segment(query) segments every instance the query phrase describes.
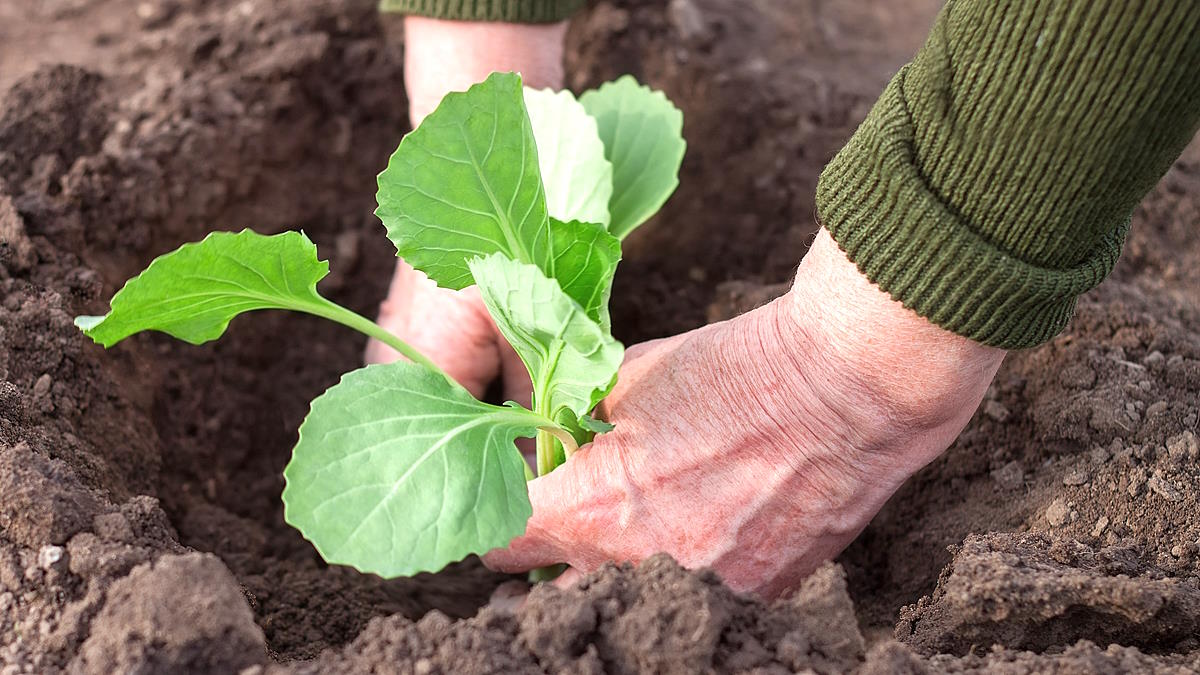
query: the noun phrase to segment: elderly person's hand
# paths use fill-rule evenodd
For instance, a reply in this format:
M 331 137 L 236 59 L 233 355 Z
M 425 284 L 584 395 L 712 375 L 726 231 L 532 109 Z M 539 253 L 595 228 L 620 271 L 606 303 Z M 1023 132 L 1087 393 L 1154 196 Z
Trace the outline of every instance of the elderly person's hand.
M 688 567 L 711 566 L 734 588 L 772 597 L 793 588 L 821 562 L 836 555 L 857 535 L 905 479 L 942 452 L 970 420 L 1005 353 L 945 331 L 901 306 L 864 278 L 823 230 L 799 268 L 792 291 L 770 304 L 733 320 L 630 348 L 616 387 L 599 412 L 617 426 L 552 473 L 529 483 L 534 512 L 524 536 L 484 557 L 490 567 L 515 572 L 565 561 L 575 569 L 566 581 L 609 560 L 640 560 L 664 550 Z

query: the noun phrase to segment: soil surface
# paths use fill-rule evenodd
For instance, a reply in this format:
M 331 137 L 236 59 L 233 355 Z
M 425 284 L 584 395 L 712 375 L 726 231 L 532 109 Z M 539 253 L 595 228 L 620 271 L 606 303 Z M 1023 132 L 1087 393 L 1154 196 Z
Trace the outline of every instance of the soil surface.
M 359 364 L 363 339 L 317 319 L 267 312 L 239 318 L 221 341 L 198 348 L 146 334 L 105 352 L 78 334 L 72 316 L 102 312 L 115 289 L 156 255 L 215 229 L 305 230 L 333 264 L 324 292 L 368 315 L 382 298 L 394 258 L 373 215 L 375 177 L 407 128 L 398 25 L 375 12 L 375 0 L 47 0 L 0 7 L 0 164 L 0 673 L 718 672 L 1200 672 L 1200 145 L 1194 144 L 1139 208 L 1124 256 L 1111 280 L 1082 299 L 1070 329 L 1044 347 L 1010 355 L 972 423 L 946 454 L 908 482 L 839 560 L 818 570 L 795 596 L 769 604 L 730 592 L 711 572 L 683 570 L 667 557 L 601 570 L 572 590 L 537 587 L 518 611 L 487 600 L 506 578 L 467 560 L 436 576 L 389 581 L 326 565 L 281 516 L 281 473 L 309 400 Z M 684 109 L 689 147 L 679 190 L 659 218 L 630 239 L 614 295 L 614 324 L 627 343 L 667 335 L 731 316 L 780 294 L 812 234 L 815 178 L 927 32 L 938 1 L 594 1 L 571 25 L 568 85 L 579 91 L 628 71 L 665 92 Z

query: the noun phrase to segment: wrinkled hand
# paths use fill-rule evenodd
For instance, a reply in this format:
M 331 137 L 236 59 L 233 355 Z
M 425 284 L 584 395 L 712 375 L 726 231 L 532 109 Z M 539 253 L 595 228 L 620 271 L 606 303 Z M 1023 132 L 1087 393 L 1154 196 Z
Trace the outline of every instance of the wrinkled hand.
M 713 567 L 731 587 L 771 597 L 793 588 L 821 562 L 841 552 L 907 477 L 942 452 L 971 418 L 1004 354 L 949 333 L 903 308 L 859 274 L 824 231 L 800 267 L 792 291 L 771 304 L 730 321 L 629 349 L 617 386 L 599 410 L 616 428 L 573 456 L 563 467 L 529 484 L 534 511 L 525 535 L 485 557 L 487 565 L 506 571 L 519 571 L 565 561 L 577 571 L 591 571 L 607 560 L 640 560 L 664 550 L 687 567 Z

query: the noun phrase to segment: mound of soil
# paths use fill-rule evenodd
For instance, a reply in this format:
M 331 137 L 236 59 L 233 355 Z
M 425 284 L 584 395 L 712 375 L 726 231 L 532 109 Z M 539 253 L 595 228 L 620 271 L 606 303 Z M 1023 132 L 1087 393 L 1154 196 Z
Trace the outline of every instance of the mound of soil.
M 155 0 L 55 0 L 26 11 L 0 11 L 0 144 L 0 671 L 23 672 L 727 672 L 1194 672 L 1200 669 L 1200 255 L 1200 146 L 1193 145 L 1139 209 L 1125 256 L 1110 281 L 1084 298 L 1068 331 L 1041 348 L 1011 355 L 970 425 L 947 453 L 908 482 L 840 560 L 819 570 L 795 596 L 768 605 L 732 592 L 709 572 L 684 570 L 665 557 L 601 570 L 573 590 L 537 587 L 518 611 L 487 600 L 506 578 L 468 560 L 438 575 L 391 581 L 325 565 L 281 516 L 281 473 L 309 400 L 359 364 L 363 340 L 314 318 L 267 312 L 239 318 L 221 341 L 198 348 L 143 334 L 106 353 L 77 334 L 72 316 L 103 311 L 113 291 L 154 256 L 215 229 L 306 230 L 333 264 L 324 292 L 367 315 L 383 297 L 393 257 L 373 216 L 375 176 L 407 127 L 397 24 L 375 12 L 375 0 Z M 684 109 L 689 147 L 680 189 L 658 220 L 630 239 L 614 295 L 619 337 L 633 343 L 735 315 L 780 293 L 814 230 L 812 196 L 819 171 L 866 113 L 883 84 L 921 42 L 939 3 L 931 0 L 897 2 L 594 1 L 571 26 L 568 83 L 580 90 L 628 71 L 665 92 Z

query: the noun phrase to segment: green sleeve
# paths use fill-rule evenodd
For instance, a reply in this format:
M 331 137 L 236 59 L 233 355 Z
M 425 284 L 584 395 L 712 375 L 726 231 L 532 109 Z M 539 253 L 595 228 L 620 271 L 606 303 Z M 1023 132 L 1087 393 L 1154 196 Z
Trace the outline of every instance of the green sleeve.
M 1053 337 L 1069 321 L 1077 297 L 1103 280 L 1118 259 L 1133 209 L 1180 154 L 1200 124 L 1200 1 L 1106 0 L 950 0 L 939 16 L 928 40 L 911 63 L 900 70 L 850 141 L 822 173 L 817 190 L 818 217 L 860 271 L 901 303 L 940 326 L 982 343 L 1009 349 L 1032 347 Z
M 442 19 L 480 21 L 497 21 L 519 23 L 551 23 L 567 19 L 584 4 L 586 0 L 381 0 L 381 11 L 414 14 Z

